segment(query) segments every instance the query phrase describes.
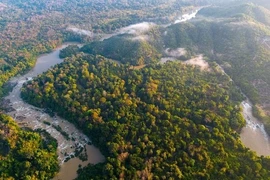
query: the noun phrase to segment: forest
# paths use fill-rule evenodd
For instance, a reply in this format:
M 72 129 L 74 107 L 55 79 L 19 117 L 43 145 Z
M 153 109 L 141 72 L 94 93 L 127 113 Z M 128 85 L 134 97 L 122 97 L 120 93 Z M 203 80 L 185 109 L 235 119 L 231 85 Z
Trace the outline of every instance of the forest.
M 227 76 L 214 67 L 211 71 L 203 71 L 195 66 L 185 65 L 178 62 L 169 62 L 163 65 L 159 64 L 153 64 L 138 70 L 129 69 L 129 65 L 118 64 L 98 55 L 90 55 L 82 53 L 65 59 L 65 62 L 56 66 L 52 69 L 24 85 L 22 89 L 22 96 L 24 100 L 39 107 L 46 107 L 50 108 L 82 129 L 92 140 L 95 146 L 99 147 L 102 152 L 106 157 L 106 162 L 98 165 L 91 165 L 78 171 L 78 179 L 130 179 L 134 178 L 143 179 L 211 179 L 215 178 L 228 179 L 269 179 L 270 172 L 269 167 L 270 159 L 256 156 L 256 154 L 243 146 L 238 133 L 245 124 L 241 112 L 240 103 L 243 98 L 241 94 Z
M 57 65 L 23 86 L 21 96 L 25 101 L 38 107 L 48 108 L 70 121 L 85 132 L 106 158 L 104 163 L 78 169 L 78 179 L 245 179 L 270 179 L 270 157 L 259 157 L 240 142 L 239 133 L 245 125 L 241 112 L 240 102 L 245 99 L 238 88 L 255 104 L 254 113 L 264 121 L 268 133 L 270 132 L 269 91 L 270 84 L 269 63 L 269 47 L 268 43 L 270 19 L 268 6 L 258 6 L 266 0 L 258 0 L 255 4 L 242 2 L 206 7 L 199 11 L 197 19 L 183 23 L 171 24 L 182 13 L 188 12 L 196 6 L 202 6 L 217 3 L 212 0 L 189 1 L 159 0 L 138 1 L 133 0 L 129 1 L 64 0 L 58 1 L 16 0 L 0 0 L 0 98 L 9 92 L 10 87 L 7 83 L 10 78 L 28 71 L 33 67 L 38 56 L 51 51 L 64 42 L 74 41 L 84 43 L 84 47 L 70 46 L 60 52 L 60 57 L 65 58 L 64 63 Z M 0 113 L 0 179 L 51 179 L 59 170 L 57 158 L 57 142 L 44 131 L 18 127 L 12 118 Z M 167 49 L 174 50 L 182 47 L 186 53 L 175 59 L 185 60 L 203 53 L 210 65 L 210 71 L 204 71 L 195 66 L 185 65 L 179 61 L 160 64 L 160 58 L 168 56 Z M 96 41 L 106 33 L 114 33 L 123 27 L 144 21 L 152 22 L 151 30 L 136 34 L 118 34 L 102 41 Z M 89 34 L 74 31 L 74 27 L 84 30 Z M 220 71 L 219 64 L 229 76 Z M 138 65 L 145 68 L 131 68 Z
M 152 64 L 158 62 L 160 58 L 168 56 L 166 49 L 174 50 L 180 48 L 184 48 L 187 53 L 179 57 L 175 57 L 175 59 L 187 60 L 197 54 L 203 54 L 208 57 L 209 62 L 214 62 L 219 64 L 248 98 L 254 103 L 254 114 L 266 124 L 266 130 L 270 135 L 270 98 L 269 94 L 270 88 L 270 73 L 269 69 L 270 65 L 270 49 L 268 43 L 270 40 L 270 11 L 260 6 L 250 3 L 237 3 L 233 5 L 230 4 L 219 7 L 207 7 L 199 11 L 198 16 L 196 20 L 183 23 L 173 24 L 169 26 L 165 27 L 154 24 L 147 24 L 149 31 L 141 31 L 138 29 L 136 33 L 129 33 L 119 34 L 102 41 L 96 41 L 88 43 L 80 49 L 72 50 L 67 48 L 61 51 L 67 57 L 80 52 L 97 55 L 101 55 L 118 61 L 120 63 L 135 65 Z
M 62 0 L 58 1 L 48 0 L 0 0 L 0 99 L 12 89 L 12 85 L 8 83 L 9 79 L 17 75 L 23 74 L 34 66 L 38 56 L 51 51 L 64 42 L 69 42 L 73 41 L 80 42 L 86 42 L 91 41 L 93 37 L 71 31 L 70 28 L 75 27 L 101 34 L 104 33 L 110 33 L 117 29 L 131 24 L 149 19 L 156 22 L 163 23 L 167 23 L 184 11 L 185 7 L 193 4 L 190 2 L 169 0 L 127 1 L 106 1 L 102 2 L 94 0 L 85 0 L 81 1 L 73 0 Z M 51 179 L 59 169 L 56 152 L 56 147 L 54 143 L 54 148 L 47 148 L 43 139 L 44 132 L 32 132 L 18 127 L 12 118 L 5 115 L 1 112 L 1 120 L 13 125 L 1 125 L 1 147 L 8 147 L 0 153 L 1 160 L 0 171 L 0 179 Z M 7 142 L 8 137 L 5 137 L 2 127 L 8 132 L 15 128 L 18 135 Z M 25 152 L 25 148 L 30 148 L 28 147 L 33 146 L 29 155 Z M 9 143 L 13 143 L 13 146 L 9 148 Z M 47 139 L 50 136 L 46 135 Z
M 12 118 L 4 114 L 0 113 L 0 179 L 7 179 L 11 180 L 20 179 L 46 179 L 48 180 L 54 177 L 59 170 L 59 166 L 57 157 L 57 141 L 50 136 L 46 131 L 38 130 L 35 132 L 29 129 L 28 130 L 19 128 Z
M 239 2 L 239 4 L 229 5 L 221 7 L 211 7 L 202 9 L 198 14 L 198 20 L 196 21 L 180 24 L 173 25 L 166 29 L 167 33 L 164 37 L 164 44 L 168 47 L 174 48 L 179 47 L 191 49 L 192 52 L 202 53 L 209 57 L 209 61 L 217 62 L 233 80 L 235 83 L 252 102 L 255 106 L 254 109 L 255 115 L 265 123 L 268 134 L 270 134 L 270 99 L 269 95 L 270 89 L 270 73 L 269 69 L 270 65 L 270 49 L 268 44 L 268 40 L 270 36 L 270 11 L 260 6 L 250 3 L 244 4 Z
M 0 0 L 0 59 L 0 96 L 6 94 L 8 89 L 2 87 L 10 78 L 18 74 L 21 74 L 31 69 L 34 65 L 38 55 L 46 53 L 51 51 L 58 46 L 67 41 L 83 42 L 92 40 L 93 37 L 78 33 L 71 32 L 70 28 L 75 27 L 100 34 L 113 32 L 115 30 L 134 23 L 150 20 L 159 23 L 167 23 L 172 20 L 182 12 L 187 7 L 192 5 L 192 2 L 168 0 L 128 1 L 122 1 L 112 2 L 106 1 L 102 2 L 94 0 L 85 0 L 81 1 L 73 0 L 64 0 L 58 1 L 48 0 L 19 0 Z M 206 2 L 200 2 L 203 4 Z

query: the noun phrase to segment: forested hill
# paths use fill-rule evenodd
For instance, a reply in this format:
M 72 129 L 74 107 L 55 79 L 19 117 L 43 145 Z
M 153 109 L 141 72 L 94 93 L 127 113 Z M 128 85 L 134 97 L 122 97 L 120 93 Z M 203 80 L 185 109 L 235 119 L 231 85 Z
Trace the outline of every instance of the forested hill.
M 20 129 L 11 117 L 5 115 L 0 112 L 0 179 L 46 179 L 48 180 L 54 177 L 59 170 L 57 155 L 57 142 L 54 138 L 53 140 L 48 133 L 44 131 L 39 131 L 39 133 L 28 130 L 28 131 Z
M 207 17 L 224 18 L 241 18 L 242 16 L 243 20 L 245 18 L 250 21 L 254 20 L 268 26 L 270 25 L 270 11 L 264 7 L 263 6 L 259 6 L 253 3 L 240 3 L 239 1 L 239 3 L 231 5 L 222 6 L 213 6 L 206 8 L 202 9 L 199 13 L 200 16 L 200 14 Z
M 202 53 L 208 56 L 210 61 L 214 61 L 220 64 L 240 88 L 250 99 L 256 105 L 254 109 L 255 114 L 263 120 L 266 125 L 267 132 L 270 133 L 270 110 L 270 100 L 269 96 L 270 88 L 270 73 L 269 69 L 270 65 L 270 50 L 269 46 L 270 28 L 270 11 L 260 6 L 250 3 L 240 3 L 236 5 L 231 4 L 224 6 L 214 6 L 202 9 L 199 13 L 198 19 L 191 22 L 173 25 L 166 29 L 166 34 L 164 37 L 165 47 L 177 48 L 179 47 L 191 49 L 192 52 Z
M 258 4 L 240 1 L 236 3 L 215 4 L 215 0 L 188 1 L 165 0 L 131 1 L 62 0 L 58 1 L 34 0 L 1 0 L 0 8 L 0 87 L 6 83 L 9 78 L 30 69 L 34 65 L 37 55 L 50 51 L 64 41 L 74 41 L 87 42 L 98 38 L 100 34 L 111 32 L 118 34 L 101 42 L 94 41 L 81 48 L 72 45 L 60 53 L 62 57 L 66 57 L 65 62 L 56 66 L 23 86 L 21 95 L 25 101 L 37 106 L 49 108 L 75 124 L 87 134 L 106 157 L 106 162 L 96 165 L 90 165 L 78 171 L 80 179 L 243 179 L 270 179 L 270 157 L 259 157 L 253 152 L 243 146 L 239 138 L 239 133 L 245 123 L 241 113 L 240 102 L 244 99 L 235 84 L 256 104 L 255 113 L 264 120 L 268 133 L 270 132 L 270 101 L 269 97 L 270 87 L 270 49 L 269 10 L 259 5 L 265 0 L 259 0 Z M 55 142 L 44 132 L 38 133 L 20 129 L 10 117 L 0 114 L 0 148 L 0 168 L 0 178 L 29 179 L 50 179 L 58 170 Z M 174 52 L 181 50 L 181 56 L 172 56 L 176 59 L 185 59 L 203 53 L 210 65 L 208 69 L 204 70 L 178 62 L 157 63 L 161 56 L 167 57 Z M 196 19 L 186 22 L 174 24 L 180 13 L 191 11 L 193 5 L 207 5 L 212 2 L 212 5 L 201 10 Z M 144 21 L 157 24 L 140 33 L 118 33 L 117 29 Z M 142 65 L 145 68 L 137 69 L 129 65 Z M 233 80 L 233 81 L 218 67 L 217 62 Z M 0 95 L 6 94 L 6 89 L 0 88 Z
M 115 36 L 111 38 L 104 40 L 105 41 L 94 42 L 83 47 L 81 50 L 82 51 L 86 53 L 95 54 L 99 54 L 107 57 L 113 59 L 120 61 L 122 63 L 129 63 L 132 65 L 140 65 L 153 63 L 157 63 L 161 57 L 161 53 L 160 53 L 147 41 L 142 39 L 142 40 L 138 39 L 140 40 L 135 39 L 132 35 L 131 37 L 123 35 L 119 35 L 121 36 Z
M 243 3 L 239 2 L 235 4 L 228 3 L 221 6 L 214 6 L 206 7 L 199 11 L 198 16 L 195 20 L 183 23 L 173 24 L 166 27 L 161 27 L 151 24 L 137 24 L 138 27 L 144 26 L 149 28 L 148 32 L 133 28 L 138 33 L 128 34 L 123 34 L 115 36 L 100 42 L 93 42 L 81 48 L 81 51 L 92 54 L 100 54 L 109 58 L 133 65 L 137 65 L 155 63 L 161 54 L 165 57 L 170 55 L 165 51 L 169 50 L 174 51 L 180 48 L 184 48 L 187 54 L 181 55 L 182 59 L 186 59 L 191 56 L 202 53 L 207 56 L 209 60 L 220 64 L 233 80 L 255 105 L 254 110 L 255 114 L 264 121 L 268 133 L 270 133 L 270 73 L 269 69 L 270 65 L 270 47 L 269 43 L 270 39 L 270 10 L 252 3 Z M 66 53 L 68 57 L 68 49 Z M 179 57 L 174 57 L 180 59 Z
M 159 24 L 171 22 L 187 9 L 190 9 L 192 5 L 206 5 L 208 2 L 204 0 L 199 1 L 194 4 L 194 1 L 156 0 L 150 0 L 142 1 L 134 0 L 108 1 L 86 0 L 79 1 L 75 0 L 0 0 L 0 97 L 6 94 L 10 87 L 6 82 L 12 77 L 18 74 L 22 74 L 33 67 L 38 55 L 49 52 L 63 42 L 68 41 L 74 41 L 85 42 L 93 39 L 92 32 L 98 33 L 111 32 L 117 29 L 137 22 L 148 21 L 152 21 Z M 44 136 L 43 132 L 39 134 L 19 129 L 10 117 L 1 114 L 1 127 L 0 146 L 6 148 L 1 148 L 0 157 L 0 178 L 28 179 L 50 179 L 58 170 L 56 155 L 56 146 L 53 144 L 47 147 L 48 143 Z M 86 31 L 73 32 L 74 28 L 86 30 Z M 14 137 L 7 136 L 14 131 Z
M 92 165 L 80 170 L 78 179 L 130 179 L 134 178 L 143 179 L 166 179 L 170 178 L 179 179 L 266 179 L 270 177 L 270 159 L 257 156 L 241 144 L 237 131 L 241 129 L 245 124 L 240 111 L 240 101 L 242 97 L 227 76 L 214 67 L 211 71 L 202 71 L 194 66 L 190 66 L 175 62 L 167 63 L 163 65 L 150 65 L 139 70 L 132 70 L 126 65 L 122 65 L 109 61 L 101 56 L 79 54 L 65 60 L 65 62 L 57 66 L 25 85 L 22 90 L 22 97 L 28 102 L 37 106 L 50 108 L 77 125 L 85 131 L 106 157 L 106 162 L 98 165 Z
M 127 1 L 123 0 L 119 1 L 115 1 L 83 0 L 79 1 L 75 0 L 60 0 L 56 1 L 52 0 L 0 0 L 0 96 L 6 93 L 8 87 L 3 85 L 7 82 L 9 78 L 26 71 L 33 67 L 38 55 L 48 52 L 55 48 L 63 42 L 68 41 L 88 41 L 93 39 L 92 32 L 98 33 L 111 32 L 122 27 L 135 23 L 145 21 L 150 21 L 158 23 L 167 23 L 174 20 L 187 7 L 194 5 L 194 1 L 156 0 L 136 1 L 138 0 Z M 206 4 L 202 0 L 199 4 Z M 81 28 L 85 31 L 80 31 Z

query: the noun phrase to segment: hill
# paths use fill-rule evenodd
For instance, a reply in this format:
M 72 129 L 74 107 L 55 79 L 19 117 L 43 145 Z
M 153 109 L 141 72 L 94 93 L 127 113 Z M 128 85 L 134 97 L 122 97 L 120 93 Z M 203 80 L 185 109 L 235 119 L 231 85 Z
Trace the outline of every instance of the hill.
M 207 7 L 199 12 L 200 18 L 193 21 L 165 26 L 137 35 L 126 33 L 101 41 L 92 42 L 80 49 L 74 46 L 62 51 L 65 62 L 56 66 L 23 86 L 21 94 L 25 101 L 40 107 L 50 108 L 82 129 L 93 141 L 106 157 L 106 162 L 80 169 L 78 179 L 162 179 L 263 179 L 270 179 L 270 157 L 259 157 L 241 144 L 238 133 L 245 124 L 241 113 L 240 102 L 244 99 L 235 84 L 248 96 L 257 107 L 256 111 L 258 116 L 262 116 L 270 133 L 269 109 L 270 105 L 269 93 L 270 81 L 269 43 L 269 10 L 250 3 L 240 3 L 236 5 L 219 5 Z M 134 1 L 118 3 L 114 1 L 105 5 L 104 3 L 84 1 L 80 2 L 70 1 L 65 8 L 61 5 L 64 1 L 47 4 L 42 1 L 30 5 L 23 1 L 19 1 L 6 10 L 14 13 L 0 24 L 3 34 L 2 42 L 0 85 L 16 74 L 33 66 L 36 57 L 39 53 L 48 51 L 61 42 L 67 40 L 86 40 L 81 36 L 66 31 L 66 27 L 72 24 L 81 27 L 95 22 L 88 30 L 99 32 L 108 32 L 151 16 L 157 23 L 166 22 L 161 15 L 172 13 L 175 18 L 175 9 L 190 1 L 176 2 L 171 0 L 167 6 L 165 1 L 152 1 L 148 3 Z M 28 142 L 33 147 L 44 147 L 27 136 L 23 130 L 21 139 L 11 139 L 11 143 L 18 143 L 13 151 L 4 148 L 1 153 L 5 155 L 11 152 L 6 161 L 2 161 L 3 177 L 30 178 L 24 173 L 36 171 L 40 179 L 53 177 L 54 172 L 48 174 L 42 169 L 34 169 L 43 162 L 36 162 L 39 158 L 31 156 L 34 166 L 26 162 L 22 164 L 16 161 L 28 160 L 20 155 L 30 156 L 25 150 Z M 210 67 L 209 71 L 203 71 L 198 68 L 177 62 L 157 63 L 161 54 L 166 55 L 166 49 L 173 50 L 181 48 L 190 54 L 186 57 L 201 53 L 208 57 Z M 10 161 L 15 162 L 15 168 L 28 170 L 16 174 L 13 168 L 5 168 Z M 216 67 L 216 63 L 220 64 L 233 81 Z M 135 70 L 130 65 L 148 64 L 144 68 Z M 6 146 L 8 137 L 1 138 L 1 145 Z M 42 142 L 41 137 L 36 134 L 31 134 L 38 142 Z M 9 131 L 15 127 L 2 125 L 2 129 Z M 116 59 L 122 63 L 111 62 L 106 58 Z M 26 138 L 25 147 L 19 144 Z M 30 33 L 29 40 L 25 41 L 27 36 L 26 32 Z M 15 25 L 11 18 L 18 20 Z M 22 12 L 20 17 L 14 12 Z M 40 28 L 38 33 L 33 29 Z M 142 13 L 142 17 L 135 16 Z M 202 4 L 206 1 L 197 1 Z M 46 170 L 48 164 L 44 163 Z M 54 10 L 51 14 L 50 7 Z M 54 154 L 49 156 L 55 158 Z M 53 171 L 57 169 L 54 165 Z M 72 3 L 76 4 L 75 9 Z M 80 11 L 76 12 L 80 6 Z
M 268 10 L 253 4 L 241 4 L 236 6 L 214 7 L 207 7 L 199 12 L 200 18 L 191 22 L 172 25 L 165 29 L 166 35 L 163 36 L 165 47 L 170 48 L 185 48 L 192 49 L 191 51 L 204 54 L 209 57 L 209 60 L 219 63 L 242 91 L 247 95 L 256 106 L 255 111 L 259 109 L 267 128 L 268 134 L 270 131 L 270 117 L 270 99 L 268 95 L 270 91 L 270 73 L 269 69 L 270 63 L 270 54 L 268 42 L 270 31 L 268 24 L 270 18 Z
M 91 43 L 81 48 L 81 51 L 92 54 L 96 55 L 99 54 L 108 58 L 110 58 L 118 61 L 125 64 L 128 63 L 132 65 L 140 65 L 152 63 L 157 62 L 161 56 L 156 49 L 145 40 L 140 40 L 134 39 L 137 37 L 122 35 L 118 35 L 105 40 Z
M 94 39 L 96 34 L 113 32 L 117 29 L 136 23 L 146 21 L 150 21 L 158 23 L 168 23 L 180 14 L 182 7 L 191 6 L 193 2 L 169 0 L 165 0 L 129 1 L 124 0 L 118 1 L 108 1 L 84 0 L 79 2 L 76 0 L 63 0 L 59 1 L 49 0 L 31 0 L 27 1 L 23 0 L 18 1 L 14 0 L 2 0 L 0 6 L 0 97 L 8 92 L 8 86 L 2 86 L 12 77 L 21 74 L 31 69 L 34 65 L 38 55 L 49 52 L 64 42 L 69 41 L 85 42 Z
M 154 28 L 139 34 L 124 34 L 112 37 L 100 42 L 94 42 L 85 46 L 80 50 L 92 54 L 100 54 L 106 57 L 118 60 L 122 63 L 126 64 L 137 65 L 153 63 L 157 62 L 161 53 L 164 57 L 168 56 L 167 49 L 172 50 L 176 50 L 180 48 L 185 49 L 186 53 L 184 59 L 196 54 L 203 54 L 207 56 L 210 61 L 219 63 L 227 73 L 254 104 L 254 111 L 257 116 L 264 121 L 267 131 L 270 132 L 270 99 L 269 95 L 270 89 L 270 73 L 269 69 L 270 63 L 270 54 L 268 41 L 270 36 L 270 29 L 269 25 L 270 19 L 270 11 L 260 6 L 250 3 L 245 3 L 239 2 L 232 5 L 229 3 L 204 8 L 198 12 L 198 19 L 188 22 L 175 24 L 165 27 Z M 134 38 L 137 38 L 135 42 Z
M 212 71 L 202 71 L 195 67 L 175 62 L 167 63 L 163 65 L 150 65 L 139 70 L 131 70 L 125 65 L 117 64 L 99 56 L 80 54 L 66 59 L 64 63 L 59 65 L 25 85 L 22 90 L 22 96 L 27 102 L 42 107 L 49 107 L 62 116 L 81 127 L 91 138 L 96 146 L 100 148 L 102 152 L 106 157 L 106 162 L 98 165 L 90 165 L 86 168 L 79 170 L 79 179 L 112 179 L 153 178 L 198 179 L 202 178 L 209 179 L 217 178 L 226 179 L 267 179 L 270 174 L 268 167 L 269 159 L 257 156 L 242 145 L 236 132 L 242 128 L 245 124 L 240 112 L 239 103 L 241 96 L 228 77 L 213 67 Z
M 248 3 L 243 3 L 239 1 L 238 3 L 228 3 L 227 5 L 217 6 L 212 6 L 207 8 L 203 8 L 199 13 L 199 15 L 202 15 L 206 17 L 223 18 L 239 18 L 246 19 L 250 21 L 256 21 L 268 26 L 270 25 L 270 11 L 262 6 L 260 6 L 250 2 Z
M 50 179 L 55 176 L 59 169 L 57 157 L 57 144 L 56 140 L 52 139 L 45 131 L 40 131 L 39 133 L 28 130 L 29 131 L 20 129 L 11 117 L 0 113 L 0 175 L 0 179 Z

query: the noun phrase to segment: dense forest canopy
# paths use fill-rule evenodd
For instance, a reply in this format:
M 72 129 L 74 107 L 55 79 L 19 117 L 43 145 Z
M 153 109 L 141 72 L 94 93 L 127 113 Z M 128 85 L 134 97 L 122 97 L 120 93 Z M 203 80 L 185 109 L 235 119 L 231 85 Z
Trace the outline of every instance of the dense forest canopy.
M 55 176 L 59 169 L 57 157 L 57 141 L 51 138 L 49 134 L 45 131 L 34 132 L 29 130 L 23 130 L 20 128 L 18 126 L 11 117 L 0 113 L 0 179 L 50 179 Z
M 183 23 L 173 24 L 165 27 L 154 24 L 137 24 L 138 27 L 148 28 L 147 32 L 133 27 L 133 33 L 126 32 L 102 41 L 95 41 L 82 47 L 80 51 L 92 54 L 100 54 L 108 58 L 111 58 L 122 63 L 128 63 L 132 65 L 139 65 L 153 63 L 157 61 L 161 55 L 164 57 L 168 56 L 167 49 L 174 50 L 180 48 L 184 48 L 186 52 L 180 59 L 186 59 L 196 54 L 202 53 L 208 57 L 210 61 L 216 62 L 223 67 L 223 68 L 246 95 L 256 105 L 254 109 L 255 114 L 263 120 L 266 125 L 267 131 L 270 132 L 270 100 L 269 96 L 270 86 L 270 73 L 269 69 L 270 63 L 270 47 L 268 43 L 270 39 L 270 31 L 269 27 L 270 19 L 270 10 L 252 3 L 245 3 L 240 2 L 233 4 L 226 4 L 222 6 L 212 6 L 203 8 L 198 12 L 198 16 L 195 20 Z M 66 53 L 71 50 L 66 49 L 62 51 L 69 57 L 72 53 Z
M 38 55 L 50 51 L 63 42 L 72 41 L 87 43 L 81 48 L 72 45 L 61 51 L 60 56 L 66 58 L 64 63 L 60 64 L 24 85 L 22 92 L 23 99 L 35 106 L 49 108 L 75 124 L 87 134 L 106 157 L 106 162 L 79 169 L 79 179 L 170 179 L 270 179 L 270 159 L 266 157 L 259 157 L 241 144 L 238 134 L 245 123 L 241 113 L 240 102 L 244 99 L 236 85 L 250 98 L 255 105 L 254 112 L 265 122 L 268 133 L 270 132 L 270 70 L 270 44 L 270 18 L 269 3 L 264 0 L 253 1 L 239 1 L 187 0 L 139 0 L 100 1 L 96 0 L 62 0 L 58 1 L 48 0 L 0 0 L 0 96 L 4 95 L 9 88 L 7 81 L 12 77 L 33 67 Z M 0 113 L 0 177 L 14 179 L 51 179 L 59 169 L 56 152 L 57 143 L 45 132 L 41 131 L 35 132 L 19 128 L 10 117 Z M 175 59 L 187 59 L 202 52 L 210 65 L 210 69 L 204 71 L 196 67 L 177 62 L 159 63 L 160 59 L 171 55 L 175 51 L 182 52 Z M 212 4 L 199 11 L 197 18 L 188 22 L 173 24 L 180 14 L 194 10 L 194 6 L 203 6 Z M 147 30 L 139 33 L 121 32 L 125 26 L 146 21 L 142 25 L 148 25 Z M 115 35 L 102 41 L 96 41 L 105 33 L 115 33 Z M 229 77 L 220 70 L 219 65 L 225 70 Z M 137 68 L 133 67 L 138 65 L 144 65 Z
M 135 178 L 166 179 L 170 178 L 177 179 L 211 179 L 215 178 L 230 179 L 267 179 L 269 175 L 268 158 L 258 157 L 242 145 L 237 132 L 243 127 L 245 123 L 240 111 L 240 103 L 242 96 L 227 76 L 214 65 L 212 71 L 202 71 L 196 67 L 176 62 L 172 62 L 161 65 L 150 65 L 139 70 L 131 70 L 128 66 L 115 63 L 100 56 L 78 54 L 64 60 L 65 62 L 57 66 L 25 85 L 22 90 L 22 97 L 28 102 L 37 106 L 51 108 L 59 114 L 82 128 L 91 138 L 96 146 L 100 148 L 103 154 L 107 157 L 105 163 L 89 166 L 80 170 L 78 179 L 130 179 Z
M 185 6 L 191 6 L 193 2 L 185 1 L 174 1 L 176 0 L 165 1 L 161 0 L 157 1 L 105 1 L 85 0 L 81 1 L 73 0 L 50 1 L 44 0 L 19 1 L 7 0 L 1 0 L 0 3 L 0 66 L 0 87 L 11 77 L 19 73 L 22 73 L 29 69 L 33 66 L 38 55 L 50 51 L 65 41 L 85 41 L 90 40 L 94 37 L 72 32 L 72 28 L 77 28 L 98 33 L 111 32 L 117 29 L 137 22 L 150 21 L 160 23 L 167 23 L 174 19 L 183 11 Z M 5 89 L 0 88 L 0 94 L 5 93 Z
M 190 6 L 193 2 L 183 1 L 157 1 L 104 1 L 86 0 L 82 1 L 72 0 L 49 1 L 41 0 L 17 0 L 0 0 L 0 97 L 7 93 L 11 86 L 5 83 L 12 77 L 18 74 L 22 74 L 34 66 L 37 56 L 43 53 L 49 52 L 63 42 L 68 41 L 88 41 L 94 38 L 75 33 L 69 29 L 76 27 L 95 32 L 111 32 L 118 28 L 142 21 L 149 20 L 159 23 L 169 22 L 181 12 L 185 6 Z M 47 147 L 44 137 L 50 138 L 42 132 L 32 132 L 19 129 L 10 117 L 1 114 L 2 121 L 13 125 L 1 125 L 1 146 L 6 148 L 1 148 L 1 178 L 28 179 L 50 179 L 58 170 L 56 158 L 56 146 L 52 140 L 53 147 Z M 16 139 L 10 137 L 6 137 L 6 132 L 12 131 L 16 128 Z M 29 150 L 32 155 L 22 153 L 26 150 L 22 150 L 29 146 L 34 146 Z M 14 146 L 10 147 L 11 142 Z

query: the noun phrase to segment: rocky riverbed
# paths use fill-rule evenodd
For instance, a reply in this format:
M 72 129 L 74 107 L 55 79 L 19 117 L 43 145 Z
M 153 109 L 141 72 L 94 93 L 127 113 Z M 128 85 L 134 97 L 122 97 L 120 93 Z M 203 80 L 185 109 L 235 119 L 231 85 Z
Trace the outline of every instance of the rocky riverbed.
M 32 130 L 41 129 L 46 130 L 51 136 L 57 140 L 58 144 L 58 158 L 61 165 L 61 169 L 58 176 L 54 179 L 63 179 L 63 180 L 76 178 L 77 174 L 76 172 L 79 165 L 85 166 L 89 163 L 95 164 L 106 160 L 99 150 L 91 144 L 91 140 L 79 130 L 72 124 L 65 120 L 55 115 L 49 111 L 45 109 L 41 109 L 28 104 L 23 101 L 20 96 L 20 90 L 22 86 L 25 82 L 30 80 L 40 74 L 46 71 L 54 65 L 62 62 L 62 59 L 59 58 L 59 51 L 67 46 L 69 44 L 65 44 L 58 48 L 53 52 L 39 57 L 35 66 L 31 71 L 26 74 L 22 76 L 15 77 L 11 79 L 10 83 L 15 85 L 14 86 L 13 90 L 2 100 L 1 105 L 6 112 L 8 114 L 14 118 L 21 127 L 31 128 Z M 81 158 L 75 157 L 80 154 Z

